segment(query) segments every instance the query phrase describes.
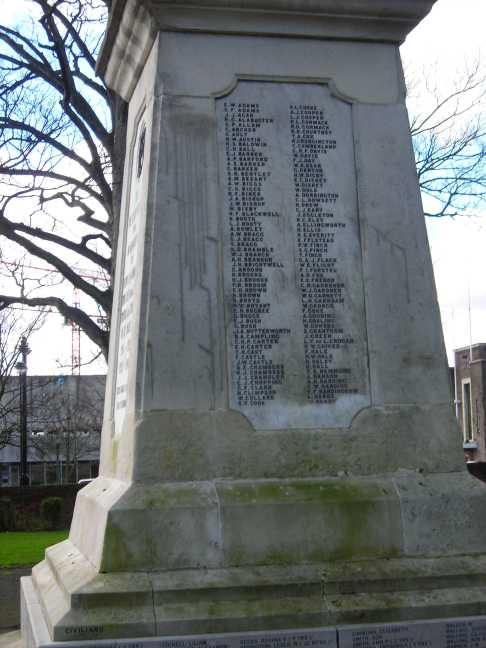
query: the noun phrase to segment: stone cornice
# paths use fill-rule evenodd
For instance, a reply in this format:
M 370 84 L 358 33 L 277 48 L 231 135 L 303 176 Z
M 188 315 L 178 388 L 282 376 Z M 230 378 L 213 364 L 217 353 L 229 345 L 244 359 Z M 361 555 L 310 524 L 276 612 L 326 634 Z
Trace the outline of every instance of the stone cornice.
M 395 43 L 401 43 L 407 35 L 430 10 L 436 0 L 114 0 L 105 41 L 99 59 L 98 69 L 110 87 L 127 99 L 130 95 L 158 31 L 180 31 L 281 36 L 293 36 L 309 38 L 343 39 Z
M 139 0 L 114 0 L 103 45 L 98 61 L 98 71 L 104 78 L 108 86 L 126 100 L 130 98 L 154 41 L 157 33 L 157 27 L 144 2 Z
M 304 13 L 338 15 L 351 17 L 358 16 L 364 17 L 391 18 L 406 20 L 420 20 L 429 10 L 436 0 L 140 0 L 143 4 L 155 10 L 160 7 L 169 6 L 176 6 L 187 9 L 199 8 L 226 9 L 249 11 L 272 11 L 294 13 Z

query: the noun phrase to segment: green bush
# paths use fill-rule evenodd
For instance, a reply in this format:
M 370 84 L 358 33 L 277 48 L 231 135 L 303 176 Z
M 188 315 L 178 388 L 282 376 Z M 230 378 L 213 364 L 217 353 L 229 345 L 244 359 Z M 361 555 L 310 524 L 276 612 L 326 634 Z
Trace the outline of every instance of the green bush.
M 63 499 L 60 497 L 56 497 L 47 497 L 41 501 L 40 510 L 42 518 L 49 524 L 51 529 L 55 529 L 59 527 L 63 504 Z

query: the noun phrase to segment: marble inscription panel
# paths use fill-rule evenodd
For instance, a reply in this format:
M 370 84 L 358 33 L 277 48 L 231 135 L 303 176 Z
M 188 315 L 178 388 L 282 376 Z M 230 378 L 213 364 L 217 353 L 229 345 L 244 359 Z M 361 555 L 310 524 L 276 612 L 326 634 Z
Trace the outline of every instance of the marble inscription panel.
M 339 648 L 483 648 L 486 644 L 486 617 L 472 617 L 471 618 L 436 620 L 431 621 L 376 625 L 350 626 L 339 629 Z
M 312 629 L 290 630 L 243 633 L 236 633 L 189 636 L 150 638 L 145 638 L 138 640 L 124 639 L 114 640 L 100 640 L 95 643 L 100 648 L 337 648 L 336 630 L 332 628 Z M 69 642 L 73 648 L 88 648 L 93 645 L 93 641 L 81 641 L 77 642 Z M 55 642 L 56 648 L 62 644 Z
M 114 418 L 116 431 L 121 429 L 127 406 L 130 352 L 133 342 L 133 337 L 136 333 L 136 296 L 139 291 L 139 258 L 142 232 L 141 203 L 141 189 L 143 177 L 146 142 L 146 124 L 142 118 L 137 126 L 131 162 L 130 191 L 129 206 L 123 224 L 123 243 L 121 259 L 122 270 L 122 278 L 119 290 L 119 301 L 117 346 L 116 353 L 116 375 L 114 395 Z
M 223 189 L 224 272 L 229 374 L 230 407 L 244 413 L 258 429 L 265 429 L 348 426 L 356 412 L 370 404 L 361 253 L 358 222 L 354 154 L 350 105 L 332 95 L 327 85 L 249 81 L 240 81 L 230 94 L 217 100 L 220 160 Z
M 417 621 L 406 623 L 373 624 L 276 631 L 167 637 L 149 637 L 137 639 L 101 639 L 94 641 L 77 639 L 68 642 L 71 648 L 91 648 L 95 643 L 98 648 L 338 648 L 408 648 L 484 648 L 486 644 L 486 616 L 464 618 Z M 63 642 L 51 642 L 37 646 L 39 648 L 62 648 Z

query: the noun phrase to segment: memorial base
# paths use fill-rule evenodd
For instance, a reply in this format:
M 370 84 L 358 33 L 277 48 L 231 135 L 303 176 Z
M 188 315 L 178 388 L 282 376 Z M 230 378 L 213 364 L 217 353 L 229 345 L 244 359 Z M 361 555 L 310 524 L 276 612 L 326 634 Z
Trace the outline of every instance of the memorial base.
M 486 616 L 453 617 L 415 621 L 409 619 L 399 622 L 372 624 L 363 622 L 369 617 L 364 609 L 360 612 L 361 620 L 353 625 L 335 623 L 320 627 L 244 632 L 220 633 L 200 633 L 196 635 L 155 635 L 120 638 L 116 640 L 85 639 L 90 630 L 88 626 L 77 627 L 68 645 L 72 648 L 150 648 L 245 648 L 257 646 L 267 648 L 383 648 L 408 648 L 419 646 L 426 648 L 475 648 L 486 644 Z M 65 646 L 64 642 L 52 641 L 31 577 L 23 577 L 21 590 L 22 602 L 22 630 L 25 648 L 53 648 Z M 456 592 L 463 592 L 460 606 L 469 611 L 485 608 L 484 601 L 479 604 L 477 587 L 457 588 Z M 443 589 L 422 591 L 422 596 L 429 596 L 429 609 L 434 609 L 449 598 Z M 408 592 L 402 600 L 414 598 L 415 604 L 410 607 L 409 612 L 417 609 L 416 592 Z M 434 582 L 434 577 L 430 577 L 429 586 Z M 473 598 L 477 602 L 470 607 Z
M 291 480 L 216 481 L 201 483 L 126 484 L 101 477 L 80 493 L 70 539 L 48 549 L 44 561 L 34 567 L 31 579 L 24 580 L 22 622 L 27 637 L 37 632 L 36 624 L 44 623 L 50 641 L 68 641 L 192 635 L 325 627 L 339 624 L 405 621 L 486 614 L 486 553 L 481 551 L 485 487 L 465 473 L 426 475 L 408 472 L 382 477 L 352 477 Z M 88 553 L 91 541 L 99 544 L 101 553 Z

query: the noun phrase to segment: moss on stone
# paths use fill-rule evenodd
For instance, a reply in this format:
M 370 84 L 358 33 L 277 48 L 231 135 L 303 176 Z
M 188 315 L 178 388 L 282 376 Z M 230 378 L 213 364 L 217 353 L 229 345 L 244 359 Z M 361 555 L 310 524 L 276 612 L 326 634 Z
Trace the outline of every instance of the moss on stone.
M 162 508 L 192 506 L 201 504 L 201 496 L 204 500 L 206 496 L 201 491 L 197 484 L 179 484 L 176 486 L 159 483 L 150 486 L 146 491 L 143 501 L 143 508 L 154 509 Z
M 153 484 L 139 492 L 126 502 L 130 512 L 118 511 L 118 515 L 130 515 L 134 526 L 138 526 L 137 540 L 134 544 L 123 524 L 120 528 L 110 520 L 108 525 L 103 564 L 109 565 L 114 572 L 130 568 L 151 568 L 164 563 L 157 539 L 144 530 L 151 526 L 151 519 L 163 528 L 161 521 L 165 511 L 171 511 L 169 519 L 186 520 L 192 513 L 183 509 L 193 509 L 203 520 L 215 522 L 215 509 L 219 504 L 228 528 L 223 528 L 224 564 L 228 566 L 268 565 L 283 566 L 332 561 L 398 557 L 401 551 L 399 503 L 390 485 L 385 480 L 375 480 L 326 478 L 313 480 L 264 481 L 249 483 L 220 481 L 214 484 L 218 496 L 214 498 L 212 489 L 199 483 Z M 254 539 L 244 532 L 239 536 L 238 528 L 247 517 L 246 509 L 259 528 Z M 201 542 L 209 542 L 209 536 L 201 538 Z M 268 523 L 268 534 L 264 531 Z
M 118 456 L 118 451 L 119 443 L 118 439 L 113 438 L 111 442 L 111 457 L 112 467 L 114 471 L 115 469 L 117 464 Z
M 268 564 L 278 566 L 289 566 L 296 563 L 296 556 L 291 553 L 293 552 L 287 552 L 280 549 L 275 548 L 266 553 L 265 560 L 264 558 L 263 564 Z
M 340 502 L 344 503 L 359 502 L 365 502 L 391 494 L 382 484 L 370 483 L 364 483 L 363 480 L 357 481 L 334 479 L 321 480 L 294 480 L 290 482 L 265 482 L 249 484 L 243 484 L 239 483 L 232 486 L 228 492 L 230 498 L 241 503 L 250 503 L 288 499 L 300 501 Z
M 133 558 L 125 540 L 125 532 L 121 529 L 108 518 L 106 527 L 103 554 L 100 571 L 104 572 L 119 571 L 125 571 L 129 568 Z
M 367 558 L 390 558 L 400 555 L 399 536 L 393 533 L 385 534 L 376 533 L 376 525 L 379 520 L 382 527 L 389 525 L 391 530 L 397 522 L 396 496 L 388 484 L 380 482 L 365 482 L 361 480 L 326 479 L 322 480 L 297 480 L 290 482 L 269 482 L 254 484 L 234 484 L 225 491 L 225 503 L 251 507 L 255 506 L 294 505 L 298 507 L 300 503 L 316 507 L 316 514 L 325 516 L 329 523 L 330 536 L 322 538 L 322 543 L 315 537 L 302 535 L 301 542 L 288 541 L 284 538 L 258 556 L 251 555 L 249 550 L 238 544 L 228 556 L 231 565 L 240 566 L 252 564 L 281 566 L 342 560 L 353 560 Z

